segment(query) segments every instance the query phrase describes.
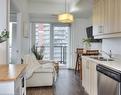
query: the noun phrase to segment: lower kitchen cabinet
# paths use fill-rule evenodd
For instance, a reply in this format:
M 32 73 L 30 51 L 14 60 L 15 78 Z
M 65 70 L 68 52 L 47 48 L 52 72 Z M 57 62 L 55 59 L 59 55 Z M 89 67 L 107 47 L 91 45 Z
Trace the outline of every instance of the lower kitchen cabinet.
M 90 79 L 89 73 L 90 69 L 89 71 L 89 62 L 88 61 L 84 59 L 83 61 L 82 59 L 82 84 L 85 89 L 85 90 L 88 94 L 90 90 L 89 86 L 90 84 L 90 80 L 89 77 Z
M 92 61 L 85 58 L 82 58 L 82 84 L 86 92 L 90 95 L 97 95 L 97 76 L 96 65 L 97 63 Z

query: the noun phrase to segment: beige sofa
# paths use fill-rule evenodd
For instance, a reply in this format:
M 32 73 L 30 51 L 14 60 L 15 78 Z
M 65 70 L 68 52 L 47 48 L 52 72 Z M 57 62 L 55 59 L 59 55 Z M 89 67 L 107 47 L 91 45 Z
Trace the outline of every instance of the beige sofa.
M 36 59 L 34 55 L 28 55 L 27 57 L 26 55 L 25 61 L 27 65 L 28 63 L 27 70 L 27 76 L 26 74 L 27 78 L 26 83 L 27 87 L 31 87 L 46 86 L 52 86 L 55 81 L 56 81 L 57 75 L 57 74 L 54 67 L 54 61 L 40 60 L 39 61 L 37 60 Z

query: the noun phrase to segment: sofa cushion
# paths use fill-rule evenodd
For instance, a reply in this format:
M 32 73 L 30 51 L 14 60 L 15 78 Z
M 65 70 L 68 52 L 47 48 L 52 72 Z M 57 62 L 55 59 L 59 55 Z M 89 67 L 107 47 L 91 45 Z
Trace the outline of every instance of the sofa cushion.
M 54 68 L 54 64 L 52 63 L 44 63 L 46 64 L 42 64 L 41 67 L 44 68 Z
M 55 70 L 52 68 L 43 68 L 41 67 L 37 69 L 33 72 L 36 73 L 51 73 Z

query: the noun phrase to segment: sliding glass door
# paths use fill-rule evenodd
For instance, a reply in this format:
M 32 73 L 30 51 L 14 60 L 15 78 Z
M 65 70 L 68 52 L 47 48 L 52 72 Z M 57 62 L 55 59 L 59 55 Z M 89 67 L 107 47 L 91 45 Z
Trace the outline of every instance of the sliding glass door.
M 68 54 L 67 54 L 69 39 L 70 28 L 69 25 L 62 24 L 58 24 L 44 23 L 33 23 L 34 28 L 32 29 L 34 29 L 34 33 L 31 33 L 35 36 L 32 38 L 34 38 L 35 46 L 37 47 L 38 51 L 43 47 L 44 47 L 44 58 L 42 59 L 46 60 L 50 59 L 52 60 L 56 60 L 60 62 L 62 64 L 66 64 L 67 62 L 67 58 Z
M 41 48 L 42 49 L 44 45 L 44 50 L 43 53 L 44 51 L 44 55 L 43 59 L 48 60 L 52 59 L 50 57 L 50 24 L 46 23 L 36 23 L 34 24 L 35 30 L 35 46 L 39 52 Z
M 54 44 L 53 51 L 54 49 L 53 54 L 53 58 L 54 60 L 58 60 L 61 62 L 59 63 L 66 64 L 67 60 L 67 50 L 69 39 L 69 33 L 70 29 L 69 31 L 69 26 L 54 25 L 53 28 L 53 33 L 54 31 L 53 36 L 53 42 Z

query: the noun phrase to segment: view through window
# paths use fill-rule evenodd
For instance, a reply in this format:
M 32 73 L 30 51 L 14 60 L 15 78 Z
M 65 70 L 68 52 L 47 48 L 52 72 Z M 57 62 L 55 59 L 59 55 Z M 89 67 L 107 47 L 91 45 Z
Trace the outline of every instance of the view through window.
M 34 24 L 35 30 L 35 46 L 37 47 L 38 51 L 41 51 L 41 48 L 44 47 L 44 58 L 42 58 L 47 60 L 50 59 L 59 61 L 62 64 L 66 64 L 67 60 L 67 52 L 69 40 L 69 36 L 70 28 L 68 25 L 58 25 L 46 23 L 36 23 Z

